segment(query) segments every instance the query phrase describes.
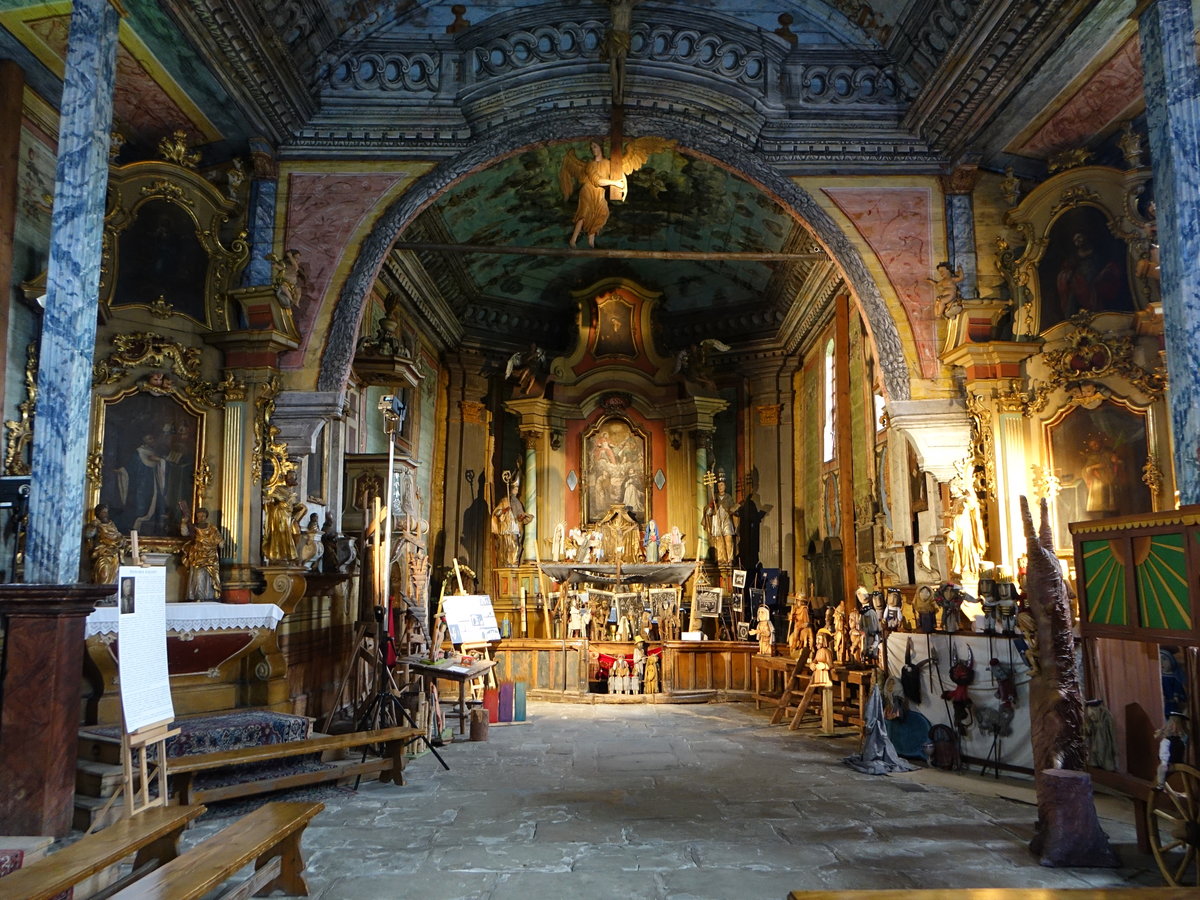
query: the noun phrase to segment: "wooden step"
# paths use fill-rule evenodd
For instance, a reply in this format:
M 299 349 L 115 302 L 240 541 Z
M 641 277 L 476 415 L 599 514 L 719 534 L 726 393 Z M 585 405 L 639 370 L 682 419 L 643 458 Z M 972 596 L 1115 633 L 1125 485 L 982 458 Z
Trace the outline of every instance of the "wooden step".
M 122 785 L 123 771 L 122 765 L 91 761 L 81 758 L 76 763 L 76 794 L 92 797 L 109 797 Z
M 86 728 L 79 731 L 77 750 L 78 759 L 121 766 L 121 741 L 119 736 L 111 737 L 90 732 Z
M 118 797 L 101 818 L 101 812 L 109 798 L 93 797 L 76 794 L 74 801 L 73 828 L 86 832 L 99 819 L 101 824 L 96 827 L 107 827 L 121 818 L 123 814 L 124 797 Z

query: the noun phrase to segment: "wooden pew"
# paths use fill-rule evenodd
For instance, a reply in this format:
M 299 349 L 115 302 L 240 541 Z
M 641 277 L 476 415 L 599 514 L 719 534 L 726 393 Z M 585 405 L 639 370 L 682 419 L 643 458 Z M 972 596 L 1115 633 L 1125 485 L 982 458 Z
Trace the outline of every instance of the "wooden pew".
M 404 784 L 404 748 L 421 734 L 420 729 L 398 726 L 369 731 L 320 736 L 298 741 L 262 745 L 234 750 L 174 757 L 169 762 L 168 772 L 172 791 L 181 804 L 213 801 L 283 789 L 376 772 L 380 772 L 381 780 Z M 289 757 L 312 755 L 334 750 L 357 749 L 373 744 L 383 744 L 386 748 L 385 757 L 356 761 L 350 760 L 332 769 L 266 777 L 235 784 L 201 788 L 193 783 L 197 773 L 246 764 L 266 762 Z
M 293 896 L 308 896 L 300 847 L 303 833 L 308 824 L 325 806 L 319 802 L 275 802 L 265 804 L 114 895 L 114 900 L 194 900 L 217 888 L 250 862 L 255 862 L 255 872 L 248 881 L 235 887 L 228 895 L 241 898 L 280 889 Z
M 150 867 L 167 863 L 177 857 L 180 836 L 187 825 L 204 811 L 203 805 L 151 807 L 130 818 L 123 818 L 100 831 L 86 835 L 76 842 L 0 879 L 0 899 L 9 900 L 41 900 L 54 897 L 78 884 L 90 876 L 134 854 L 133 872 L 108 889 L 115 889 L 148 871 Z

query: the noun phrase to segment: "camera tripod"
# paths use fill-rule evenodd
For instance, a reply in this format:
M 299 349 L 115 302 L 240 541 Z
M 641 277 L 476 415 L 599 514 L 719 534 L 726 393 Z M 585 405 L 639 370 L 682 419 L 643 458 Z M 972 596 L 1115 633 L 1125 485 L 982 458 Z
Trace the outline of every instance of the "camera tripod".
M 375 607 L 376 629 L 375 652 L 372 662 L 375 672 L 376 689 L 355 720 L 355 728 L 359 732 L 398 725 L 402 720 L 413 728 L 419 728 L 411 713 L 402 701 L 395 679 L 387 664 L 387 649 L 393 640 L 386 632 L 383 621 L 384 611 L 382 607 Z M 423 730 L 418 737 L 446 771 L 450 768 Z

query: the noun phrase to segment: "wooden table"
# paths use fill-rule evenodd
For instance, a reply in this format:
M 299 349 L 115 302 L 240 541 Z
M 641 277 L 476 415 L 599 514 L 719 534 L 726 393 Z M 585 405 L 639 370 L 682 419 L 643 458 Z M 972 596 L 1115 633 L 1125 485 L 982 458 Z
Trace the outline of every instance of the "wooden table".
M 484 675 L 497 665 L 494 660 L 484 660 L 478 661 L 469 666 L 461 665 L 440 665 L 421 662 L 417 656 L 398 659 L 397 665 L 408 666 L 411 671 L 425 678 L 427 688 L 439 679 L 454 681 L 458 683 L 458 697 L 456 709 L 448 714 L 455 715 L 459 718 L 459 735 L 465 734 L 467 722 L 466 687 L 469 682 Z

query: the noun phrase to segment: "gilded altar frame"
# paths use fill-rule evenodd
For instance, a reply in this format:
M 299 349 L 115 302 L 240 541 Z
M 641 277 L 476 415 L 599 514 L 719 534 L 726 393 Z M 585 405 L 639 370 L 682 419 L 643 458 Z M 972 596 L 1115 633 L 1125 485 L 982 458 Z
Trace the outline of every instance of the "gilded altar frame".
M 1058 174 L 1037 187 L 1007 215 L 1007 223 L 1019 233 L 1017 240 L 999 239 L 996 265 L 1005 281 L 1013 306 L 1013 333 L 1019 339 L 1040 335 L 1057 324 L 1081 315 L 1111 312 L 1133 314 L 1158 299 L 1157 281 L 1149 273 L 1154 244 L 1154 223 L 1148 196 L 1149 169 L 1120 170 L 1105 166 L 1081 166 Z
M 225 196 L 198 171 L 169 162 L 147 161 L 109 168 L 109 209 L 106 215 L 98 296 L 102 319 L 107 319 L 116 307 L 142 307 L 163 320 L 177 314 L 213 331 L 233 330 L 241 326 L 227 299 L 249 257 L 241 202 Z

